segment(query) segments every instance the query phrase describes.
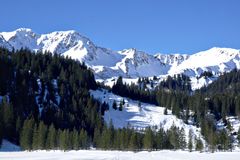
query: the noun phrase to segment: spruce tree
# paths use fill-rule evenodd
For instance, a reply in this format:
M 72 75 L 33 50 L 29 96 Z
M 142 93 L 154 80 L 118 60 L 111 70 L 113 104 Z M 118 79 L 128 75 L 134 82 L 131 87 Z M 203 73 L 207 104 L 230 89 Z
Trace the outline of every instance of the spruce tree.
M 19 136 L 21 129 L 22 125 L 22 121 L 20 117 L 18 116 L 17 120 L 16 121 L 15 134 L 16 132 L 17 139 L 19 142 L 19 138 L 20 134 Z
M 164 136 L 165 133 L 163 128 L 161 126 L 157 133 L 156 138 L 156 144 L 157 144 L 156 148 L 159 149 L 164 149 L 165 146 L 166 148 L 165 140 L 166 142 L 166 140 Z
M 225 129 L 221 131 L 220 131 L 218 139 L 219 141 L 220 146 L 221 144 L 221 149 L 226 150 L 228 150 L 231 144 L 229 143 L 231 143 L 230 138 L 228 135 L 227 131 Z
M 177 127 L 174 125 L 173 124 L 169 130 L 168 129 L 169 141 L 173 149 L 179 149 L 179 142 L 178 137 L 179 139 L 178 131 Z
M 45 147 L 45 145 L 47 137 L 47 133 L 48 129 L 46 125 L 41 121 L 38 128 L 38 148 L 40 149 L 44 149 Z
M 80 144 L 80 148 L 85 149 L 87 149 L 89 145 L 88 144 L 88 139 L 87 132 L 83 129 L 81 129 L 79 136 Z
M 38 144 L 39 137 L 38 139 L 39 136 L 38 131 L 38 127 L 36 123 L 34 126 L 33 134 L 32 143 L 32 149 L 35 150 L 41 149 L 39 147 L 39 142 Z
M 3 136 L 3 130 L 4 132 L 3 128 L 3 124 L 1 114 L 1 108 L 0 110 L 0 147 L 1 147 Z
M 32 148 L 33 131 L 34 125 L 35 123 L 33 118 L 29 119 L 26 119 L 24 122 L 20 137 L 20 145 L 22 149 L 27 150 L 31 150 Z
M 167 107 L 165 107 L 164 111 L 164 115 L 168 115 Z
M 69 137 L 68 139 L 69 135 L 69 131 L 66 129 L 64 130 L 60 130 L 59 137 L 59 147 L 60 149 L 65 151 L 69 149 L 69 142 L 68 144 Z
M 137 135 L 135 131 L 133 131 L 133 133 L 131 135 L 129 143 L 129 149 L 134 151 L 138 149 L 137 139 Z
M 139 100 L 138 103 L 138 107 L 140 113 L 142 110 L 141 102 Z
M 74 128 L 72 135 L 73 143 L 72 142 L 73 148 L 74 150 L 78 150 L 80 147 L 80 142 L 79 138 L 80 138 L 78 131 Z
M 122 100 L 119 105 L 119 109 L 118 107 L 119 111 L 121 111 L 123 110 L 123 107 Z
M 144 139 L 143 138 L 143 143 L 144 149 L 151 151 L 153 148 L 153 141 L 154 143 L 153 137 L 153 133 L 150 127 L 148 127 L 145 132 Z
M 198 151 L 202 152 L 203 148 L 203 144 L 201 139 L 199 136 L 198 139 L 197 137 L 195 141 L 196 143 L 196 151 Z
M 99 147 L 100 146 L 100 142 L 101 136 L 100 129 L 96 127 L 94 130 L 93 144 L 94 147 Z
M 185 132 L 184 128 L 181 128 L 179 131 L 179 135 L 178 133 L 179 139 L 178 137 L 179 141 L 178 144 L 179 142 L 179 148 L 183 150 L 186 148 L 186 143 Z
M 193 139 L 193 133 L 192 129 L 189 130 L 188 141 L 188 148 L 190 152 L 192 152 L 193 146 L 193 141 L 192 143 Z
M 14 114 L 13 109 L 13 105 L 7 101 L 7 97 L 4 97 L 3 100 L 2 105 L 1 103 L 0 107 L 2 107 L 3 111 L 2 111 L 4 131 L 3 134 L 4 132 L 4 137 L 8 138 L 10 139 L 14 137 L 15 129 Z
M 117 108 L 117 104 L 115 100 L 114 101 L 112 107 L 115 111 Z
M 237 133 L 238 146 L 239 145 L 240 147 L 240 126 Z
M 106 126 L 103 128 L 101 140 L 101 146 L 100 144 L 101 148 L 105 149 L 109 149 L 110 147 L 111 140 L 111 136 L 109 128 L 106 127 Z
M 48 131 L 46 142 L 46 148 L 49 149 L 56 149 L 57 145 L 57 133 L 55 128 L 53 124 L 51 124 Z

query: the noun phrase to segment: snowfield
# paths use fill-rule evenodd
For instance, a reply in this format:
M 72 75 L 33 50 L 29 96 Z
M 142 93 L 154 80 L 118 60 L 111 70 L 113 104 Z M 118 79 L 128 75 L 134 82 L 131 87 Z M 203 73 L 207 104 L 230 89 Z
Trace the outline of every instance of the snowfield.
M 207 160 L 205 159 L 212 160 L 238 160 L 240 155 L 240 150 L 232 152 L 218 152 L 212 153 L 206 152 L 201 153 L 197 152 L 179 151 L 181 150 L 173 151 L 167 150 L 147 152 L 147 151 L 136 152 L 126 151 L 111 151 L 93 150 L 95 149 L 87 150 L 69 151 L 65 152 L 58 150 L 45 151 L 45 150 L 31 152 L 27 151 L 21 151 L 19 147 L 11 143 L 6 140 L 3 140 L 2 146 L 0 149 L 0 160 L 127 160 L 125 159 L 134 160 L 161 160 L 159 159 L 166 160 Z
M 0 152 L 0 159 L 3 160 L 239 160 L 240 152 L 229 152 L 201 153 L 197 152 L 177 151 L 167 151 L 169 150 L 158 151 L 146 152 L 148 151 L 138 152 L 134 153 L 134 152 L 111 151 L 86 150 L 80 150 L 78 151 L 71 151 L 67 152 L 59 151 L 45 151 L 25 152 L 27 151 L 21 152 Z

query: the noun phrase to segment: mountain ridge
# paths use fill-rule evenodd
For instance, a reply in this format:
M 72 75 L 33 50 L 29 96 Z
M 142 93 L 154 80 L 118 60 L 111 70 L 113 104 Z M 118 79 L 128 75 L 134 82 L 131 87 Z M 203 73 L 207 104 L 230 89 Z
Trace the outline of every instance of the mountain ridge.
M 161 77 L 171 76 L 177 74 L 184 74 L 190 77 L 192 81 L 192 87 L 194 90 L 210 83 L 220 75 L 226 72 L 228 72 L 235 68 L 240 69 L 240 51 L 235 49 L 214 47 L 208 50 L 189 55 L 185 54 L 159 54 L 152 55 L 134 48 L 126 49 L 119 51 L 115 51 L 95 45 L 90 39 L 73 30 L 65 31 L 57 31 L 45 34 L 38 34 L 27 28 L 20 28 L 11 32 L 0 32 L 0 46 L 8 48 L 20 49 L 21 48 L 28 48 L 33 51 L 47 51 L 70 57 L 84 63 L 93 70 L 97 79 L 105 80 L 120 76 L 127 78 L 150 77 L 156 76 Z M 200 75 L 205 72 L 211 72 L 214 77 L 205 77 L 199 80 Z

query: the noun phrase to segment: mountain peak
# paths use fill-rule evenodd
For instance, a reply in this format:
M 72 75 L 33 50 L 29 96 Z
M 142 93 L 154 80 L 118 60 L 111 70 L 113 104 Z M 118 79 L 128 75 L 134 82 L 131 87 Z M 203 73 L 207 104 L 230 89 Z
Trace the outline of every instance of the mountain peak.
M 197 77 L 205 71 L 210 71 L 214 76 L 218 76 L 221 73 L 228 72 L 235 68 L 240 69 L 240 51 L 235 49 L 214 47 L 205 51 L 190 55 L 186 54 L 158 54 L 154 55 L 138 50 L 135 48 L 131 48 L 116 52 L 112 50 L 96 46 L 91 40 L 74 30 L 61 31 L 57 31 L 45 34 L 38 34 L 27 28 L 20 28 L 11 32 L 4 32 L 0 33 L 0 46 L 7 48 L 13 48 L 17 49 L 24 48 L 28 48 L 34 51 L 48 51 L 54 53 L 61 54 L 83 62 L 87 65 L 92 68 L 95 73 L 96 77 L 100 78 L 105 80 L 109 78 L 120 76 L 131 78 L 141 77 L 162 76 L 181 74 L 185 74 L 191 78 L 195 78 L 195 82 L 199 84 Z
M 18 32 L 33 32 L 32 29 L 28 28 L 19 28 L 14 31 Z

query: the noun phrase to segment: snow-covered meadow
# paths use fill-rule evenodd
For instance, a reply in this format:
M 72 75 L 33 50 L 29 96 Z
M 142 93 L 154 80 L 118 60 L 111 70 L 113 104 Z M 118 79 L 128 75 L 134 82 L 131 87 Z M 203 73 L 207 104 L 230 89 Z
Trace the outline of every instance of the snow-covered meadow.
M 71 151 L 67 152 L 59 151 L 45 151 L 25 152 L 0 152 L 0 159 L 3 160 L 127 160 L 125 159 L 132 160 L 239 160 L 240 152 L 225 152 L 205 153 L 207 152 L 201 153 L 197 152 L 177 151 L 168 151 L 170 150 L 156 151 L 149 152 L 145 151 L 139 152 L 134 153 L 134 152 L 111 151 L 88 150 L 81 150 L 77 151 Z
M 167 150 L 147 152 L 147 151 L 136 152 L 126 151 L 109 151 L 95 150 L 93 149 L 89 150 L 67 151 L 66 152 L 58 150 L 54 151 L 46 151 L 44 150 L 31 152 L 27 151 L 21 151 L 19 147 L 5 140 L 4 139 L 2 145 L 0 149 L 0 160 L 127 160 L 125 159 L 134 160 L 190 160 L 207 160 L 205 159 L 212 160 L 238 160 L 240 155 L 240 150 L 236 150 L 233 152 L 218 152 L 212 153 L 206 152 L 201 153 L 197 152 L 179 151 L 181 150 L 173 151 Z

